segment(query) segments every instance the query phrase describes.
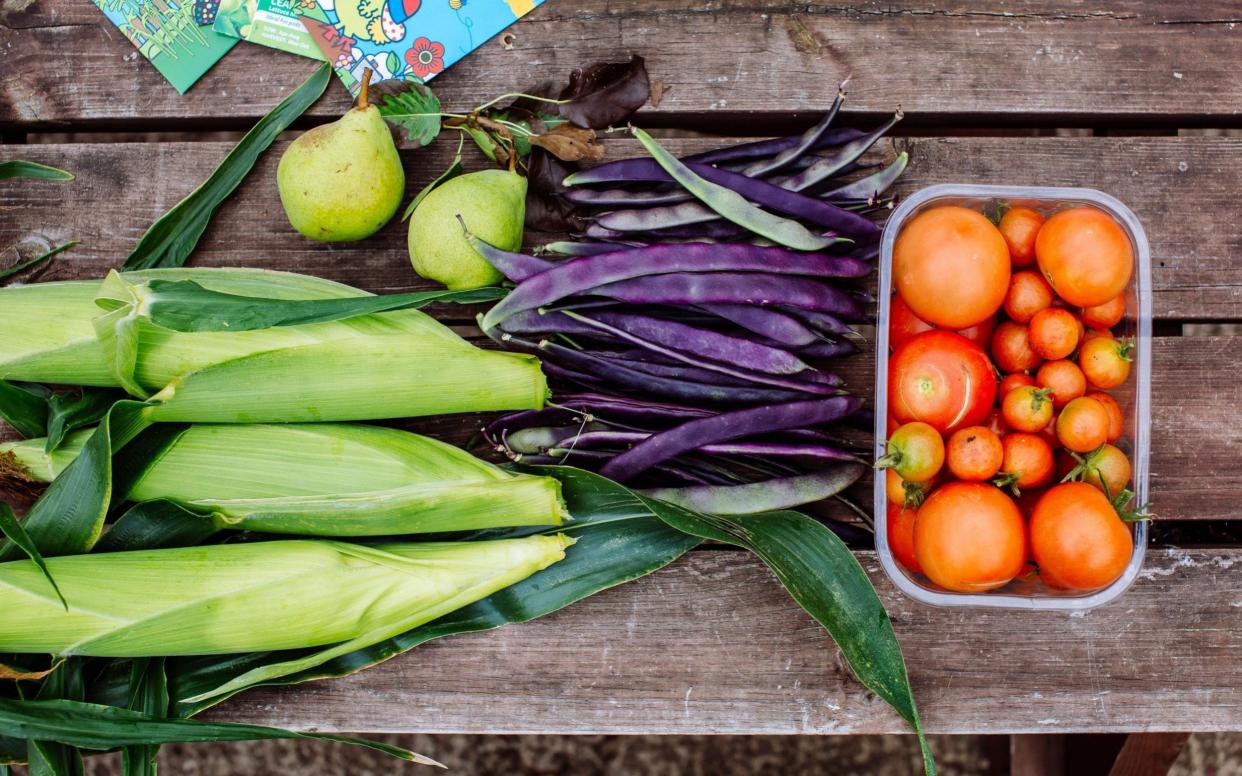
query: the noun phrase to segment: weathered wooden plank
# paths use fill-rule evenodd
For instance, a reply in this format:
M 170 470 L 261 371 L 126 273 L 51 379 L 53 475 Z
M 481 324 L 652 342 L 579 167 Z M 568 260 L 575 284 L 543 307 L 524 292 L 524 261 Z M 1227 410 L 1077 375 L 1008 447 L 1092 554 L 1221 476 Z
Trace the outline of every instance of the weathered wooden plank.
M 913 156 L 900 190 L 905 194 L 932 183 L 959 182 L 1089 186 L 1113 193 L 1134 209 L 1144 223 L 1152 245 L 1155 312 L 1158 318 L 1185 320 L 1235 320 L 1242 316 L 1242 227 L 1229 208 L 1212 204 L 1232 201 L 1242 151 L 1242 137 L 1048 138 L 923 138 L 898 140 Z M 0 150 L 0 157 L 22 156 L 72 169 L 79 177 L 74 183 L 30 182 L 0 186 L 0 248 L 27 240 L 39 245 L 77 239 L 84 241 L 48 272 L 46 278 L 92 276 L 119 263 L 151 222 L 201 182 L 228 150 L 222 143 L 28 145 Z M 377 291 L 405 289 L 420 282 L 408 268 L 404 225 L 393 221 L 373 239 L 324 247 L 293 233 L 278 206 L 274 171 L 281 146 L 270 152 L 218 215 L 194 259 L 200 265 L 247 265 L 304 271 Z M 417 191 L 445 167 L 456 143 L 441 142 L 424 151 L 405 151 L 409 192 Z M 632 140 L 608 141 L 613 158 L 639 153 Z M 681 151 L 700 149 L 719 141 L 681 138 L 668 144 Z M 886 141 L 876 158 L 892 152 Z
M 546 79 L 563 80 L 572 68 L 595 60 L 624 58 L 635 50 L 648 57 L 652 73 L 669 87 L 658 113 L 670 115 L 711 111 L 771 114 L 818 109 L 830 102 L 837 80 L 853 75 L 857 93 L 851 110 L 884 114 L 900 103 L 913 116 L 936 122 L 966 117 L 977 122 L 1138 122 L 1236 121 L 1242 100 L 1242 75 L 1234 65 L 1242 53 L 1236 6 L 1227 0 L 1193 3 L 1129 0 L 1101 6 L 1088 0 L 1017 0 L 988 4 L 972 0 L 798 4 L 734 0 L 705 6 L 694 0 L 596 0 L 582 4 L 549 2 L 518 24 L 511 49 L 493 40 L 435 82 L 459 110 Z M 91 5 L 73 0 L 29 0 L 0 7 L 0 46 L 6 53 L 6 75 L 0 83 L 0 125 L 53 126 L 66 122 L 164 121 L 188 125 L 200 118 L 250 120 L 262 114 L 313 69 L 311 62 L 256 46 L 239 46 L 183 98 L 178 96 Z M 314 112 L 322 117 L 340 112 L 347 100 L 339 86 Z
M 430 643 L 398 659 L 348 678 L 248 693 L 211 712 L 215 717 L 319 730 L 499 733 L 904 733 L 904 722 L 850 678 L 835 647 L 821 629 L 793 603 L 765 569 L 745 553 L 701 551 L 644 580 L 603 593 L 534 623 Z M 870 554 L 860 555 L 895 622 L 923 718 L 931 732 L 1016 733 L 1242 730 L 1242 676 L 1233 657 L 1242 646 L 1237 606 L 1242 599 L 1241 551 L 1153 550 L 1135 587 L 1114 604 L 1082 614 L 1018 611 L 968 611 L 921 606 L 897 595 Z

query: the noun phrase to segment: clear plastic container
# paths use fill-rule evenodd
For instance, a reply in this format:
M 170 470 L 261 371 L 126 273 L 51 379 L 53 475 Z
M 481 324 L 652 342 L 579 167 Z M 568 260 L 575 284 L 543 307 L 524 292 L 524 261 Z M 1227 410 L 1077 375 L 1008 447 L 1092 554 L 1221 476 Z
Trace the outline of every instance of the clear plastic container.
M 1127 315 L 1114 330 L 1120 336 L 1136 338 L 1135 359 L 1128 383 L 1112 391 L 1127 417 L 1126 432 L 1118 446 L 1131 457 L 1136 504 L 1147 503 L 1150 448 L 1151 321 L 1152 310 L 1150 252 L 1145 232 L 1133 212 L 1114 197 L 1092 189 L 1040 187 L 939 184 L 922 189 L 905 200 L 891 216 L 883 233 L 879 274 L 875 407 L 875 455 L 885 453 L 887 418 L 887 372 L 889 356 L 889 321 L 892 292 L 892 253 L 896 237 L 907 221 L 930 207 L 959 204 L 991 215 L 999 203 L 1033 208 L 1046 216 L 1068 207 L 1083 205 L 1094 206 L 1112 215 L 1129 235 L 1137 262 L 1127 294 Z M 922 575 L 908 571 L 895 561 L 887 542 L 885 477 L 876 476 L 874 492 L 876 547 L 884 570 L 900 590 L 917 601 L 933 605 L 1051 610 L 1086 610 L 1114 600 L 1133 583 L 1143 564 L 1148 535 L 1147 522 L 1139 522 L 1133 525 L 1134 553 L 1128 566 L 1119 579 L 1106 588 L 1084 593 L 1060 592 L 1033 581 L 1015 581 L 997 590 L 971 594 L 944 591 Z

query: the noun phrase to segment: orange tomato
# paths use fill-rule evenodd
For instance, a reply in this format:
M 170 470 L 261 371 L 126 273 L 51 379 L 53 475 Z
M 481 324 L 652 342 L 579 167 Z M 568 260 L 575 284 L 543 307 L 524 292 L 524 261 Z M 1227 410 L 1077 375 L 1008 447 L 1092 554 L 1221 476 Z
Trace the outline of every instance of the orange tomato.
M 1062 410 L 1056 421 L 1056 431 L 1057 437 L 1065 448 L 1073 452 L 1084 453 L 1092 451 L 1104 444 L 1107 438 L 1109 427 L 1109 418 L 1107 410 L 1097 401 L 1084 396 L 1071 401 Z
M 1013 274 L 1003 305 L 1006 315 L 1017 323 L 1028 323 L 1034 314 L 1052 305 L 1054 296 L 1051 288 L 1040 274 L 1032 271 L 1024 271 Z
M 885 490 L 887 499 L 890 503 L 913 507 L 920 505 L 926 496 L 934 486 L 936 478 L 926 482 L 912 482 L 903 480 L 893 469 L 887 469 L 886 474 Z
M 1082 308 L 1081 313 L 1081 320 L 1086 326 L 1101 329 L 1110 329 L 1119 323 L 1124 316 L 1126 305 L 1125 297 L 1122 293 L 1112 299 L 1100 305 Z
M 1097 337 L 1084 344 L 1079 356 L 1079 364 L 1087 380 L 1094 388 L 1109 389 L 1121 385 L 1128 379 L 1133 359 L 1133 344 L 1128 342 L 1119 342 L 1111 338 Z
M 1014 389 L 1025 386 L 1035 386 L 1037 381 L 1029 375 L 1021 372 L 1006 375 L 1001 381 L 998 393 L 998 398 L 1003 401 L 1004 397 L 1008 395 Z
M 876 468 L 893 468 L 903 480 L 926 481 L 938 474 L 943 464 L 945 456 L 945 447 L 940 433 L 926 422 L 914 421 L 901 426 L 889 437 L 886 454 L 875 463 Z
M 950 433 L 956 429 L 979 424 L 985 419 L 995 400 L 997 381 L 995 372 L 986 354 L 976 345 L 958 334 L 942 330 L 932 330 L 919 335 L 895 351 L 889 360 L 888 397 L 890 414 L 900 422 L 923 421 L 942 433 Z
M 917 558 L 925 574 L 935 583 L 949 590 L 961 592 L 979 592 L 1003 586 L 1021 572 L 1026 559 L 1026 529 L 1021 513 L 1011 498 L 992 485 L 972 482 L 951 482 L 934 491 L 919 509 L 914 525 L 914 545 Z
M 1074 306 L 1089 307 L 1105 304 L 1124 292 L 1133 270 L 1134 260 L 1133 249 L 1127 234 L 1112 217 L 1100 210 L 1089 207 L 1077 207 L 1058 212 L 1050 217 L 1037 234 L 1035 245 L 1036 256 L 1040 270 L 1058 295 Z
M 1116 442 L 1124 432 L 1124 416 L 1121 408 L 1117 401 L 1109 394 L 1101 392 L 1093 392 L 1085 395 L 1100 403 L 1105 409 L 1109 417 L 1107 440 L 1109 443 Z
M 889 503 L 886 514 L 886 534 L 889 548 L 894 558 L 903 566 L 909 570 L 918 573 L 923 573 L 914 548 L 914 530 L 917 510 L 897 504 Z
M 1053 417 L 1053 405 L 1048 390 L 1032 386 L 1021 386 L 1006 394 L 1002 402 L 1002 415 L 1007 425 L 1016 431 L 1034 433 L 1046 427 Z
M 1039 311 L 1032 317 L 1028 326 L 1028 336 L 1031 347 L 1042 358 L 1052 360 L 1063 359 L 1070 355 L 1077 346 L 1081 335 L 1080 323 L 1072 313 L 1066 309 L 1053 307 Z
M 1097 488 L 1111 498 L 1116 496 L 1129 484 L 1132 474 L 1132 468 L 1128 457 L 1118 448 L 1110 444 L 1105 444 L 1086 458 L 1082 465 L 1082 481 Z
M 1088 328 L 1084 328 L 1084 332 L 1081 340 L 1083 344 L 1093 339 L 1102 337 L 1105 338 L 1113 338 L 1113 335 L 1110 329 Z
M 960 480 L 973 481 L 985 481 L 994 476 L 1000 468 L 1003 458 L 1003 448 L 999 436 L 985 426 L 973 426 L 957 430 L 951 435 L 946 446 L 946 461 L 949 471 Z
M 1004 455 L 1000 472 L 1004 477 L 1003 484 L 1022 489 L 1040 486 L 1048 482 L 1052 477 L 1054 470 L 1054 461 L 1051 447 L 1040 435 L 1028 433 L 1016 432 L 1005 436 L 1002 440 Z
M 1008 248 L 1002 235 L 992 223 L 979 212 L 958 206 L 942 206 L 926 210 L 908 222 L 896 238 L 892 261 L 893 280 L 898 292 L 918 317 L 934 325 L 950 329 L 960 329 L 978 324 L 994 315 L 1003 302 L 1010 280 L 1010 261 Z
M 1086 390 L 1086 380 L 1080 368 L 1071 361 L 1063 359 L 1043 363 L 1037 373 L 1035 380 L 1040 387 L 1050 390 L 1053 406 L 1058 409 L 1062 408 L 1070 401 L 1083 395 Z
M 1133 551 L 1133 539 L 1129 530 L 1102 492 L 1085 483 L 1064 483 L 1049 489 L 1036 505 L 1030 520 L 1030 540 L 1032 553 L 1044 580 L 1052 587 L 1073 590 L 1093 590 L 1109 585 L 1121 576 L 1130 562 Z
M 1015 207 L 1007 210 L 1000 219 L 998 227 L 1008 246 L 1012 263 L 1016 267 L 1030 266 L 1035 260 L 1035 237 L 1045 221 L 1044 217 L 1032 209 L 1023 207 Z
M 1028 338 L 1027 327 L 1010 321 L 1005 321 L 996 326 L 991 339 L 991 353 L 998 367 L 1005 373 L 1020 372 L 1032 369 L 1039 365 L 1041 358 L 1031 347 Z
M 906 343 L 916 335 L 937 328 L 917 317 L 900 295 L 894 295 L 891 301 L 889 321 L 890 332 L 889 339 L 890 348 L 895 349 Z M 987 348 L 994 325 L 994 320 L 990 318 L 982 322 L 956 332 L 983 348 Z

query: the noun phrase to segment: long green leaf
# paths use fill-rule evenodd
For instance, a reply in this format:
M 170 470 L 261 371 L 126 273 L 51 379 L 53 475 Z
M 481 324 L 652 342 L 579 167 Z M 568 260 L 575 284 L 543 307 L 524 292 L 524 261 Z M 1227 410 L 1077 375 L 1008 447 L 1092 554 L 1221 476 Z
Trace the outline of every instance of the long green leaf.
M 52 556 L 88 552 L 99 538 L 111 502 L 112 490 L 112 454 L 131 440 L 149 424 L 145 416 L 146 403 L 123 401 L 115 404 L 103 418 L 79 454 L 49 486 L 25 518 L 23 526 L 43 555 Z M 16 559 L 22 552 L 17 545 L 10 541 L 0 548 L 0 561 Z
M 50 740 L 82 748 L 101 751 L 123 746 L 177 743 L 285 739 L 306 739 L 330 741 L 364 747 L 401 759 L 427 765 L 442 765 L 435 761 L 399 747 L 352 737 L 300 732 L 261 726 L 227 723 L 208 723 L 182 719 L 164 719 L 123 708 L 68 700 L 46 700 L 24 701 L 0 699 L 0 735 L 33 740 Z
M 868 577 L 846 545 L 831 531 L 813 519 L 796 512 L 773 512 L 756 515 L 720 517 L 671 508 L 658 513 L 674 528 L 699 537 L 734 544 L 751 550 L 770 568 L 797 603 L 827 630 L 836 642 L 859 681 L 889 703 L 912 726 L 920 741 L 926 774 L 935 775 L 935 765 L 920 722 L 901 649 L 888 616 Z M 649 501 L 653 508 L 660 502 Z
M 25 160 L 8 160 L 0 163 L 0 179 L 24 178 L 52 180 L 74 180 L 73 174 L 61 169 L 38 163 Z
M 40 264 L 50 259 L 56 255 L 80 243 L 74 240 L 59 246 L 51 249 L 41 255 L 29 260 L 0 271 L 0 281 L 6 280 Z
M 251 129 L 202 185 L 155 222 L 142 237 L 124 263 L 123 268 L 129 270 L 182 266 L 191 254 L 221 203 L 231 194 L 248 174 L 260 156 L 283 131 L 321 96 L 329 82 L 332 70 L 329 64 L 323 63 L 313 74 Z
M 24 551 L 37 566 L 67 611 L 68 605 L 37 547 L 7 504 L 0 502 L 0 533 Z
M 93 549 L 97 552 L 117 552 L 135 550 L 197 546 L 219 531 L 210 517 L 196 514 L 166 499 L 139 503 L 126 512 L 107 529 Z
M 165 657 L 135 659 L 131 666 L 128 708 L 154 717 L 163 718 L 168 717 L 169 699 L 165 669 Z M 157 769 L 157 759 L 160 747 L 157 743 L 126 746 L 123 751 L 123 768 L 125 776 L 155 776 Z
M 286 300 L 241 296 L 208 290 L 194 281 L 172 281 L 152 280 L 148 285 L 149 291 L 144 301 L 144 314 L 155 325 L 178 332 L 243 331 L 326 322 L 389 311 L 421 308 L 436 302 L 454 302 L 465 304 L 491 302 L 504 297 L 504 289 L 489 287 L 460 291 L 443 289 L 398 294 L 312 300 Z
M 669 564 L 701 541 L 672 528 L 632 492 L 595 474 L 567 467 L 540 467 L 531 471 L 560 479 L 569 510 L 575 519 L 558 529 L 576 539 L 563 560 L 517 584 L 451 614 L 376 645 L 341 656 L 319 666 L 266 682 L 270 685 L 288 685 L 321 678 L 345 676 L 387 660 L 430 640 L 461 633 L 489 630 L 506 624 L 529 621 L 560 609 L 604 589 L 636 579 Z M 269 653 L 181 658 L 168 661 L 170 689 L 178 716 L 191 716 L 246 688 L 193 703 L 184 700 L 207 693 L 241 675 L 268 665 L 287 662 L 311 650 Z M 98 687 L 100 701 L 111 703 L 124 695 L 125 677 L 115 675 Z M 478 538 L 502 538 L 540 533 L 536 528 L 479 532 Z M 654 502 L 655 511 L 666 507 Z
M 31 737 L 28 741 L 27 753 L 29 761 L 28 771 L 31 776 L 82 776 L 84 769 L 82 754 L 76 747 L 57 742 L 49 737 L 37 738 Z M 71 658 L 66 660 L 47 677 L 39 688 L 36 700 L 45 702 L 59 700 L 79 702 L 84 699 L 85 687 L 81 659 Z
M 51 394 L 40 386 L 20 386 L 4 380 L 0 380 L 0 417 L 26 438 L 36 438 L 46 433 L 49 410 L 48 403 Z

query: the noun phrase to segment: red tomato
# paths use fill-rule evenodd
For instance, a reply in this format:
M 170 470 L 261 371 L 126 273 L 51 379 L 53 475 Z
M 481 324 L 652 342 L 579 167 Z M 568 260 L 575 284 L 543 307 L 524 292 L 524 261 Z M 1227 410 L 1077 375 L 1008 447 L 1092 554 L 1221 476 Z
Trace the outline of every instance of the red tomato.
M 1063 359 L 1045 362 L 1037 372 L 1036 381 L 1039 386 L 1052 391 L 1053 406 L 1057 409 L 1064 407 L 1068 402 L 1083 395 L 1086 390 L 1086 380 L 1079 366 L 1068 360 Z
M 1117 441 L 1122 435 L 1124 431 L 1124 416 L 1119 404 L 1111 395 L 1101 392 L 1086 393 L 1087 398 L 1093 398 L 1104 407 L 1109 417 L 1107 441 L 1111 443 Z
M 1043 359 L 1032 349 L 1028 336 L 1027 327 L 1010 321 L 1004 321 L 995 328 L 991 341 L 991 353 L 1001 370 L 1008 373 L 1025 371 L 1036 368 Z
M 958 334 L 941 330 L 934 330 L 918 335 L 895 352 L 889 360 L 888 391 L 889 413 L 900 423 L 923 421 L 944 435 L 959 428 L 981 424 L 986 418 L 996 398 L 997 377 L 989 359 L 980 347 Z
M 1027 386 L 1036 386 L 1036 380 L 1029 375 L 1021 372 L 1016 372 L 1005 376 L 1001 381 L 997 397 L 999 401 L 1003 404 L 1004 397 L 1017 388 Z
M 1040 274 L 1030 271 L 1023 271 L 1013 274 L 1004 303 L 1005 314 L 1015 322 L 1025 324 L 1038 312 L 1052 306 L 1054 295 L 1052 289 Z
M 895 242 L 892 261 L 894 285 L 918 317 L 935 325 L 954 330 L 978 324 L 993 316 L 1001 306 L 1008 288 L 1011 266 L 1008 247 L 999 230 L 979 212 L 959 206 L 942 206 L 926 210 L 904 225 Z
M 1081 312 L 1081 320 L 1086 326 L 1101 329 L 1110 329 L 1119 323 L 1124 316 L 1126 304 L 1124 295 L 1118 295 L 1111 300 L 1100 305 L 1083 308 Z
M 919 563 L 914 548 L 914 527 L 917 510 L 889 502 L 886 516 L 886 532 L 889 549 L 896 560 L 908 570 L 922 574 L 922 568 Z
M 937 328 L 917 317 L 900 295 L 894 295 L 890 304 L 889 343 L 890 348 L 895 349 L 906 343 L 916 335 Z M 992 332 L 994 323 L 993 319 L 989 318 L 983 322 L 967 328 L 959 330 L 956 332 L 986 349 Z
M 1041 271 L 1059 296 L 1072 305 L 1080 307 L 1092 307 L 1105 304 L 1124 292 L 1132 274 L 1134 262 L 1133 248 L 1126 233 L 1112 217 L 1100 210 L 1090 207 L 1078 207 L 1058 212 L 1050 217 L 1038 233 L 1035 244 L 1037 260 Z
M 1022 571 L 1026 557 L 1026 527 L 1022 515 L 1013 500 L 993 485 L 973 482 L 951 482 L 934 491 L 919 509 L 914 528 L 914 545 L 917 558 L 925 573 L 932 581 L 950 590 L 962 592 L 979 592 L 1003 586 Z

